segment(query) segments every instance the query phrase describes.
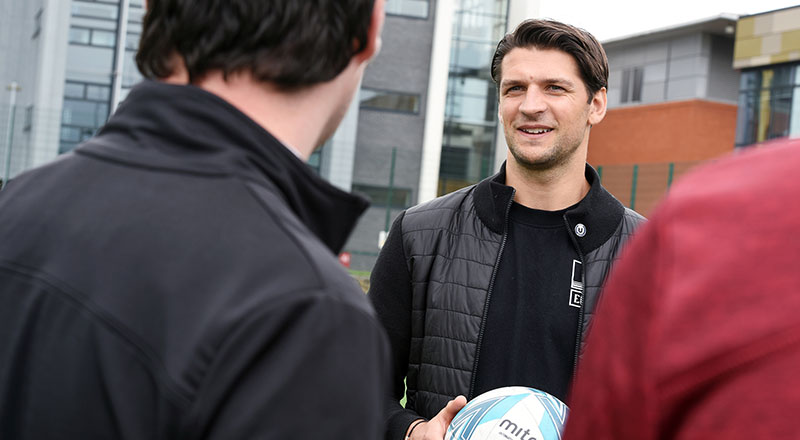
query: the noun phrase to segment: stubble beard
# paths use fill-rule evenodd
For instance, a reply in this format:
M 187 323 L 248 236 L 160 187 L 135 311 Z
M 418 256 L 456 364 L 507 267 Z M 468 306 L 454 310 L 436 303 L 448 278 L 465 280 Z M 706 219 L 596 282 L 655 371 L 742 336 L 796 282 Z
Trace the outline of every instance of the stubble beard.
M 558 138 L 554 140 L 553 144 L 540 154 L 526 154 L 526 150 L 537 150 L 543 148 L 537 145 L 521 146 L 514 140 L 513 136 L 506 135 L 506 139 L 509 147 L 509 151 L 517 164 L 530 171 L 545 171 L 559 168 L 568 163 L 572 159 L 582 142 L 582 136 L 578 136 L 577 133 L 571 135 L 566 138 Z

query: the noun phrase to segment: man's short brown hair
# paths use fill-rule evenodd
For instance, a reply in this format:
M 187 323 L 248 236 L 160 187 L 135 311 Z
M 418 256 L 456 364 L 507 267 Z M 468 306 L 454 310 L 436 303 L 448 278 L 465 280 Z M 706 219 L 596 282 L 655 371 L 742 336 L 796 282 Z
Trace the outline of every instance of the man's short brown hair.
M 524 21 L 511 33 L 504 36 L 498 44 L 492 60 L 491 75 L 498 87 L 502 79 L 502 62 L 505 55 L 515 48 L 557 49 L 571 55 L 576 62 L 587 91 L 590 102 L 596 92 L 603 88 L 608 88 L 608 61 L 604 50 L 596 38 L 586 31 L 567 24 L 552 20 L 531 19 Z

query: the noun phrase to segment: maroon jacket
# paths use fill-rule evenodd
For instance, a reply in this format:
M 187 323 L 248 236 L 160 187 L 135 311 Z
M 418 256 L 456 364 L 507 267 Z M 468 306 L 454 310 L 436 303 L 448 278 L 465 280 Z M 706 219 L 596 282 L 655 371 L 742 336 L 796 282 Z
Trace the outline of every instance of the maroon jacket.
M 796 265 L 800 250 L 800 183 L 795 175 L 800 167 L 800 140 L 778 142 L 708 166 L 681 181 L 631 243 L 611 274 L 588 339 L 586 356 L 580 368 L 570 404 L 571 411 L 564 439 L 587 439 L 645 440 L 654 439 L 796 439 L 800 433 L 800 325 L 800 271 Z

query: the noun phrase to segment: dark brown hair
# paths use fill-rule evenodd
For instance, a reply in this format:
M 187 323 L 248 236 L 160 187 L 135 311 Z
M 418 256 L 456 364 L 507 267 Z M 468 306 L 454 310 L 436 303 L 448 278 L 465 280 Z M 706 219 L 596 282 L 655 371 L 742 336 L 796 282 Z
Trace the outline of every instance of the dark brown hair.
M 514 48 L 556 49 L 565 52 L 573 57 L 576 62 L 587 91 L 590 102 L 596 92 L 604 87 L 608 88 L 608 63 L 606 54 L 599 42 L 587 31 L 553 20 L 532 19 L 524 21 L 511 33 L 504 36 L 498 44 L 492 60 L 491 75 L 498 88 L 502 78 L 502 60 Z
M 144 76 L 151 79 L 168 77 L 173 71 L 172 61 L 175 52 L 183 59 L 192 82 L 211 70 L 221 70 L 225 76 L 235 72 L 249 70 L 257 80 L 274 83 L 283 88 L 298 88 L 333 79 L 347 66 L 352 56 L 365 49 L 374 0 L 149 0 L 148 10 L 145 16 L 139 50 L 136 56 L 137 65 Z

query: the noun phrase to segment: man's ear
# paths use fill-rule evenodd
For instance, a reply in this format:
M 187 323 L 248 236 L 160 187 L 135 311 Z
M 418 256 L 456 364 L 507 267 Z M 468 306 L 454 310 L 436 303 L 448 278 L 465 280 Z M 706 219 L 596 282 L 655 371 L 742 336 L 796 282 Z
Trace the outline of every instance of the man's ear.
M 605 117 L 607 109 L 607 89 L 603 87 L 595 93 L 589 105 L 590 105 L 588 119 L 588 124 L 593 126 L 601 122 Z
M 384 5 L 386 0 L 375 0 L 372 11 L 367 37 L 367 43 L 362 51 L 354 55 L 355 59 L 360 62 L 367 62 L 379 53 L 382 44 L 381 35 L 385 16 Z

